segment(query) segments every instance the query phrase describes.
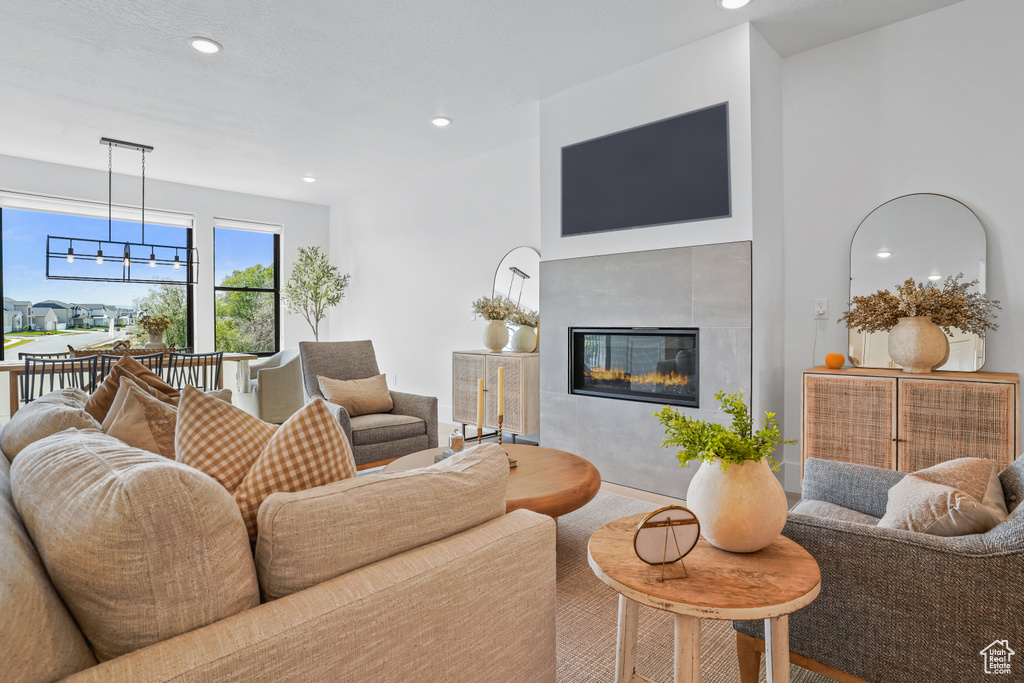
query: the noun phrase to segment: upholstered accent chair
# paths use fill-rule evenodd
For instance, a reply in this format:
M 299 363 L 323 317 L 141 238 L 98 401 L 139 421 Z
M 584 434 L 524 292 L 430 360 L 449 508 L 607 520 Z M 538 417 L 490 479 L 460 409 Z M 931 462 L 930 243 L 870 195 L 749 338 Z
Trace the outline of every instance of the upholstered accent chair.
M 328 403 L 350 440 L 358 470 L 381 465 L 404 455 L 438 446 L 437 398 L 390 391 L 394 407 L 390 412 L 353 416 L 342 406 Z M 325 398 L 316 377 L 321 376 L 337 380 L 365 379 L 380 374 L 371 340 L 338 342 L 299 342 L 304 390 L 307 398 Z
M 278 424 L 282 423 L 303 406 L 305 402 L 299 354 L 298 348 L 289 348 L 270 356 L 249 363 L 248 391 L 238 391 L 235 395 L 235 402 L 240 408 L 266 422 Z
M 818 561 L 821 571 L 821 593 L 813 603 L 789 616 L 789 642 L 792 663 L 844 682 L 960 683 L 985 679 L 982 651 L 997 640 L 1019 649 L 1024 639 L 1024 525 L 1024 458 L 1020 458 L 999 474 L 1010 517 L 986 533 L 955 537 L 942 537 L 875 526 L 885 513 L 889 489 L 905 476 L 902 472 L 809 458 L 805 464 L 802 499 L 790 513 L 782 534 L 800 543 Z M 743 682 L 757 681 L 760 653 L 764 650 L 762 622 L 734 622 Z M 1024 663 L 1013 661 L 1013 669 L 1024 668 Z

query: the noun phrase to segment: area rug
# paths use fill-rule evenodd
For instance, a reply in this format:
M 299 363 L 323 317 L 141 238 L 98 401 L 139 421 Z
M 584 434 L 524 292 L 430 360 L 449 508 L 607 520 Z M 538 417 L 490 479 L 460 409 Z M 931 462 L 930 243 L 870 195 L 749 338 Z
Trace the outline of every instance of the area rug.
M 587 543 L 592 533 L 605 523 L 621 517 L 651 511 L 658 506 L 601 491 L 594 500 L 579 510 L 559 518 L 557 550 L 557 680 L 564 683 L 576 682 L 589 683 L 614 680 L 618 593 L 597 579 L 587 562 Z M 670 613 L 640 606 L 636 661 L 637 672 L 656 681 L 673 681 L 673 619 Z M 703 620 L 701 635 L 701 681 L 708 683 L 740 683 L 736 654 L 735 635 L 730 622 Z M 794 683 L 832 683 L 830 679 L 793 666 L 790 679 Z M 760 681 L 765 681 L 763 661 Z

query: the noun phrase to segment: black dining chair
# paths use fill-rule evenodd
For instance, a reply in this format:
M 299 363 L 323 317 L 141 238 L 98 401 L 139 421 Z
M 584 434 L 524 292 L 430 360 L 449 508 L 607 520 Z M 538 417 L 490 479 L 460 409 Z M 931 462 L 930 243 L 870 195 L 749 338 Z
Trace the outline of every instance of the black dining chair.
M 196 354 L 169 352 L 166 361 L 166 374 L 165 381 L 173 387 L 180 389 L 186 386 L 192 386 L 205 391 L 219 388 L 219 382 L 223 359 L 223 352 Z
M 26 404 L 31 402 L 41 395 L 63 388 L 79 388 L 87 392 L 94 391 L 97 362 L 97 356 L 92 356 L 69 359 L 58 359 L 31 356 L 24 359 L 25 365 L 21 380 L 21 401 Z
M 156 353 L 140 355 L 132 355 L 133 359 L 137 361 L 155 373 L 162 378 L 163 376 L 164 360 L 165 356 L 163 352 L 156 352 Z M 124 357 L 120 355 L 102 354 L 99 358 L 96 379 L 96 384 L 99 385 L 106 377 L 109 373 L 111 368 Z
M 38 358 L 59 359 L 71 358 L 71 352 L 66 352 L 44 353 L 19 352 L 18 356 L 18 360 L 23 360 L 30 357 Z

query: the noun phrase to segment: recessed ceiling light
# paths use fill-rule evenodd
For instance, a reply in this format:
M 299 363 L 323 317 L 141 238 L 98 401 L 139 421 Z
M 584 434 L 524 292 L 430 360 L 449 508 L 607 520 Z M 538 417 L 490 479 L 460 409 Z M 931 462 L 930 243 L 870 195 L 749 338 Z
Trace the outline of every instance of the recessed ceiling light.
M 449 125 L 453 121 L 450 118 L 442 116 L 438 116 L 431 119 L 432 124 L 438 127 L 444 127 Z
M 189 39 L 189 44 L 198 51 L 207 54 L 213 54 L 222 51 L 222 45 L 211 39 L 197 36 Z
M 879 258 L 887 258 L 891 256 L 891 252 L 890 252 L 886 250 L 882 250 L 876 253 Z
M 307 183 L 312 183 L 316 182 L 317 179 L 313 176 L 307 175 L 302 178 L 303 181 Z
M 738 9 L 743 7 L 747 5 L 751 0 L 718 0 L 719 7 L 726 9 Z
M 933 274 L 928 276 L 928 279 L 934 281 L 940 280 L 942 276 L 937 274 Z

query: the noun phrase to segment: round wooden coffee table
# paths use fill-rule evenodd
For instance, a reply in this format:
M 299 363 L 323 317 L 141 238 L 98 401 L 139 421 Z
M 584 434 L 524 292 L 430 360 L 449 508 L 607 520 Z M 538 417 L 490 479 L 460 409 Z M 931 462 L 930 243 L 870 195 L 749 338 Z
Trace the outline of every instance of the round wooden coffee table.
M 599 472 L 591 463 L 577 455 L 559 450 L 535 446 L 511 444 L 503 444 L 502 448 L 513 458 L 517 460 L 517 467 L 511 468 L 506 497 L 506 513 L 518 509 L 526 509 L 556 517 L 573 511 L 583 506 L 595 497 L 600 488 L 601 480 Z M 384 467 L 383 472 L 394 472 L 425 467 L 434 464 L 434 455 L 443 452 L 444 447 L 417 452 L 397 459 Z M 467 448 L 473 445 L 467 442 Z
M 603 526 L 592 535 L 588 547 L 588 563 L 599 578 L 620 593 L 616 683 L 648 680 L 634 672 L 634 656 L 639 603 L 675 613 L 675 650 L 676 682 L 700 681 L 700 619 L 733 620 L 765 620 L 768 683 L 787 683 L 789 678 L 788 615 L 812 602 L 820 592 L 820 570 L 814 558 L 797 543 L 781 535 L 768 547 L 755 553 L 738 554 L 719 550 L 701 538 L 691 552 L 682 559 L 687 576 L 683 578 L 678 563 L 670 565 L 672 578 L 661 581 L 662 567 L 649 565 L 639 559 L 633 550 L 633 533 L 645 515 L 640 514 L 616 520 Z

